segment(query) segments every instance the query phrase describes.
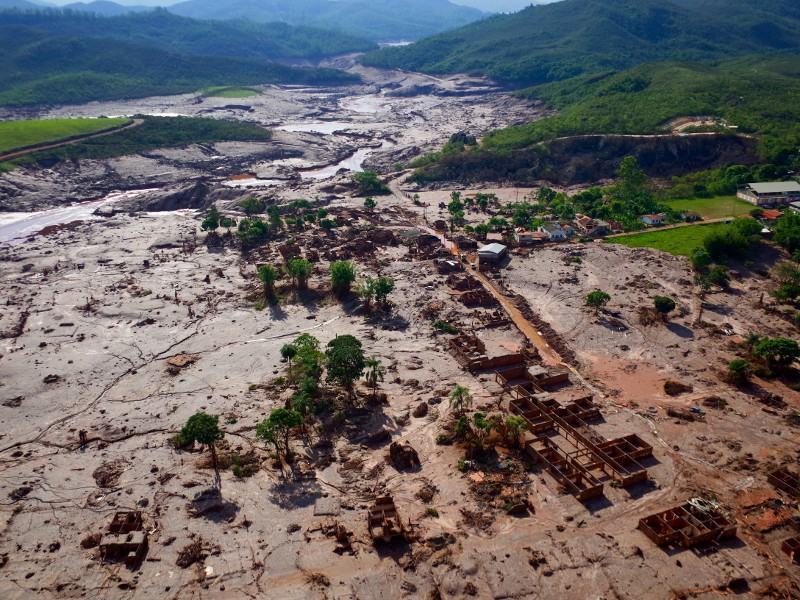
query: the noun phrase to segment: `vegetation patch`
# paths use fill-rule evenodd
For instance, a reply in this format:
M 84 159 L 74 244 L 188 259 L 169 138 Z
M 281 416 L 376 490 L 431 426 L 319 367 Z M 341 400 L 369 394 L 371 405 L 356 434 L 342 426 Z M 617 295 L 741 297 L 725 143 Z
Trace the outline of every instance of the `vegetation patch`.
M 50 142 L 57 142 L 79 136 L 96 133 L 123 126 L 131 121 L 129 119 L 119 118 L 87 119 L 61 119 L 0 121 L 0 152 L 6 152 Z
M 216 97 L 234 99 L 246 98 L 259 96 L 260 92 L 254 88 L 230 86 L 212 86 L 201 91 L 202 95 L 206 97 Z
M 117 132 L 110 135 L 83 141 L 60 148 L 33 153 L 11 162 L 13 164 L 22 164 L 34 162 L 54 162 L 66 160 L 99 159 L 128 155 L 160 148 L 177 147 L 200 143 L 212 143 L 224 141 L 265 141 L 270 139 L 271 135 L 269 131 L 257 125 L 247 123 L 214 119 L 181 117 L 144 117 L 144 123 L 140 126 Z
M 606 239 L 607 243 L 621 244 L 633 248 L 652 248 L 678 256 L 689 256 L 698 248 L 702 247 L 706 238 L 714 233 L 723 231 L 730 226 L 723 223 L 703 224 L 679 227 L 658 231 L 651 231 L 614 238 Z
M 712 198 L 682 199 L 664 201 L 663 204 L 674 211 L 679 213 L 686 212 L 695 212 L 705 219 L 712 219 L 743 216 L 747 215 L 754 209 L 753 205 L 734 196 L 720 196 Z

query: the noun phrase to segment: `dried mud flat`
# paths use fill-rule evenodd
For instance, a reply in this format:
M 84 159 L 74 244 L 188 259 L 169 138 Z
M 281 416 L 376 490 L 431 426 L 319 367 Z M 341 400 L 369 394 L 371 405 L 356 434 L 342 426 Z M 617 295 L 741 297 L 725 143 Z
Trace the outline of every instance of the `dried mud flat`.
M 276 257 L 276 242 L 247 262 L 234 249 L 210 250 L 200 243 L 196 216 L 191 211 L 121 216 L 60 231 L 2 251 L 0 269 L 4 297 L 0 437 L 2 511 L 0 593 L 4 598 L 63 597 L 478 598 L 712 598 L 736 588 L 743 597 L 792 597 L 797 579 L 776 545 L 792 503 L 766 484 L 765 465 L 796 456 L 797 436 L 780 415 L 719 382 L 712 369 L 726 355 L 729 338 L 693 324 L 686 263 L 638 250 L 592 245 L 535 251 L 529 258 L 515 256 L 500 282 L 521 293 L 576 353 L 577 372 L 553 395 L 563 401 L 592 392 L 605 417 L 595 430 L 608 438 L 636 433 L 655 448 L 647 482 L 625 489 L 606 483 L 603 498 L 583 504 L 561 491 L 550 475 L 533 467 L 520 472 L 533 512 L 524 517 L 511 516 L 479 493 L 482 473 L 462 474 L 455 468 L 464 450 L 435 443 L 451 416 L 446 396 L 456 383 L 471 388 L 478 408 L 494 412 L 502 392 L 490 373 L 469 374 L 448 351 L 448 336 L 433 332 L 432 315 L 474 332 L 499 353 L 524 346 L 525 340 L 513 323 L 497 319 L 497 307 L 466 309 L 426 257 L 412 256 L 404 245 L 377 243 L 365 250 L 356 241 L 379 230 L 384 241 L 417 225 L 421 210 L 400 197 L 382 199 L 378 213 L 365 213 L 357 199 L 341 199 L 327 208 L 347 225 L 330 237 L 309 231 L 296 236 L 322 255 L 306 299 L 288 297 L 277 309 L 254 310 L 254 262 Z M 352 409 L 341 428 L 296 446 L 302 457 L 294 469 L 315 475 L 300 481 L 287 480 L 255 437 L 254 426 L 286 398 L 273 381 L 285 372 L 279 348 L 302 331 L 323 341 L 351 332 L 388 367 L 385 405 Z M 661 551 L 636 529 L 638 519 L 710 490 L 740 518 L 739 539 L 709 554 Z M 201 409 L 221 415 L 226 433 L 223 451 L 255 456 L 259 470 L 244 480 L 222 470 L 222 502 L 206 504 L 213 476 L 205 453 L 176 451 L 168 442 L 190 415 Z M 354 301 L 337 302 L 327 293 L 326 262 L 351 246 L 361 273 L 390 275 L 397 280 L 393 316 L 374 323 Z M 114 511 L 142 510 L 150 543 L 146 559 L 135 570 L 101 561 L 87 539 L 105 530 Z M 375 495 L 391 493 L 404 520 L 413 522 L 417 540 L 408 545 L 374 547 L 366 528 L 366 509 Z M 752 291 L 742 286 L 741 294 L 711 298 L 738 332 L 786 328 L 750 306 Z M 646 296 L 663 287 L 688 307 L 669 327 L 640 328 L 631 315 Z M 595 287 L 612 288 L 626 333 L 613 330 L 579 306 L 582 294 Z M 664 406 L 714 394 L 727 400 L 727 410 L 709 410 L 704 422 L 679 422 L 664 415 Z M 407 441 L 418 451 L 423 463 L 417 471 L 399 472 L 385 458 L 389 440 Z M 644 384 L 650 373 L 694 385 L 693 395 L 671 399 Z M 354 553 L 336 553 L 337 541 L 325 532 L 334 520 L 350 531 Z M 641 385 L 629 387 L 618 373 L 643 373 Z M 796 408 L 797 395 L 785 388 L 784 401 Z M 168 359 L 184 356 L 177 371 L 170 372 Z M 583 260 L 565 265 L 564 255 L 577 252 Z M 423 401 L 430 407 L 426 416 L 412 416 Z M 90 441 L 80 448 L 79 431 Z

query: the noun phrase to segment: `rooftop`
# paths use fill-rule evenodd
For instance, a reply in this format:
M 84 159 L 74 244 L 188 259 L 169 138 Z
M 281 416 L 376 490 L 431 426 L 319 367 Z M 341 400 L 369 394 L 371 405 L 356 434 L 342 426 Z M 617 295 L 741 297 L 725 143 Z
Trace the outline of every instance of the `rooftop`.
M 491 254 L 495 254 L 499 255 L 503 253 L 507 250 L 507 247 L 501 244 L 497 243 L 493 243 L 484 246 L 479 249 L 479 254 L 487 253 Z
M 793 192 L 800 193 L 800 184 L 796 181 L 786 181 L 782 182 L 751 183 L 746 186 L 759 194 L 771 194 Z

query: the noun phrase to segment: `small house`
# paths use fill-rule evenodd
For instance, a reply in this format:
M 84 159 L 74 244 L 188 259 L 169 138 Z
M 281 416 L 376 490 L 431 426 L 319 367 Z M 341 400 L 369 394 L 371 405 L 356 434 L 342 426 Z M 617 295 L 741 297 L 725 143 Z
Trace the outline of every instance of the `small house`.
M 549 240 L 549 234 L 538 231 L 532 231 L 521 229 L 517 229 L 515 232 L 515 240 L 519 246 L 529 246 L 541 243 Z
M 779 210 L 775 209 L 763 209 L 761 212 L 761 219 L 769 221 L 773 221 L 778 219 L 783 216 L 783 212 Z
M 666 214 L 662 213 L 656 214 L 647 214 L 640 217 L 640 219 L 645 225 L 652 226 L 659 226 L 663 225 L 666 218 Z
M 487 243 L 501 243 L 504 241 L 504 237 L 502 233 L 498 232 L 488 232 L 485 239 Z
M 547 234 L 550 241 L 562 241 L 567 239 L 567 234 L 559 223 L 545 223 L 538 228 L 539 232 Z

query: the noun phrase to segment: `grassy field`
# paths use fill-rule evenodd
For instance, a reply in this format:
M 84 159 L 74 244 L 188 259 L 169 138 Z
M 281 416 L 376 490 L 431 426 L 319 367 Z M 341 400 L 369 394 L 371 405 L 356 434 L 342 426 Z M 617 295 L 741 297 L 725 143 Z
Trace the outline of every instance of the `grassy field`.
M 734 196 L 718 196 L 718 197 L 703 199 L 691 199 L 669 200 L 662 203 L 677 211 L 691 211 L 699 213 L 704 219 L 713 219 L 729 217 L 735 217 L 748 215 L 755 207 L 751 204 L 744 201 Z
M 255 89 L 246 87 L 226 86 L 215 86 L 202 90 L 202 95 L 208 97 L 232 98 L 231 99 L 254 97 L 260 95 L 259 91 Z
M 118 118 L 116 119 L 66 119 L 6 121 L 0 122 L 0 152 L 5 152 L 47 142 L 54 142 L 75 136 L 94 133 L 123 125 L 127 123 L 130 119 Z
M 652 231 L 626 236 L 606 239 L 606 243 L 619 244 L 635 248 L 645 247 L 652 248 L 680 256 L 689 256 L 696 248 L 700 247 L 707 236 L 728 226 L 724 222 L 705 225 L 701 224 L 658 231 Z

